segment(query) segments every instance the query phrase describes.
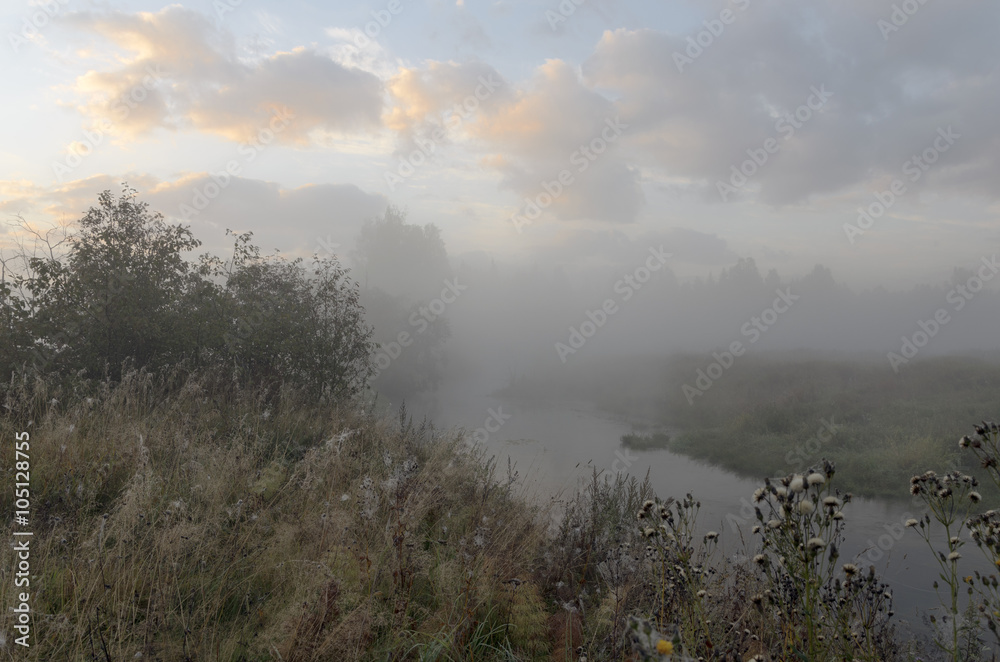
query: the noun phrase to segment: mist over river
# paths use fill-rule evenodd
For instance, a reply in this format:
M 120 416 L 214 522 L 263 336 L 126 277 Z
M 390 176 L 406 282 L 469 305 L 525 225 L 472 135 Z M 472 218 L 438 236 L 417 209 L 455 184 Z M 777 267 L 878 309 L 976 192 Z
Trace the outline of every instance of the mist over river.
M 497 457 L 499 474 L 505 475 L 508 458 L 524 483 L 525 494 L 541 502 L 569 495 L 590 478 L 594 469 L 606 475 L 621 470 L 641 480 L 647 473 L 658 497 L 682 497 L 689 492 L 702 503 L 697 525 L 702 534 L 711 530 L 720 532 L 720 549 L 734 562 L 742 563 L 755 554 L 759 540 L 749 531 L 756 522 L 751 499 L 753 491 L 764 482 L 742 477 L 723 469 L 665 450 L 635 451 L 621 446 L 620 437 L 644 422 L 619 419 L 601 412 L 586 403 L 561 400 L 533 401 L 506 399 L 493 395 L 505 384 L 485 377 L 472 380 L 446 379 L 435 393 L 427 393 L 405 403 L 416 422 L 425 416 L 439 428 L 464 428 L 468 438 L 484 444 L 489 454 Z M 918 532 L 904 528 L 905 520 L 923 516 L 923 505 L 920 501 L 855 498 L 843 508 L 847 523 L 840 563 L 855 561 L 866 571 L 871 564 L 892 589 L 896 617 L 915 631 L 926 630 L 926 613 L 939 613 L 939 600 L 932 585 L 941 570 Z M 972 544 L 966 546 L 960 565 L 961 575 L 989 571 L 989 565 Z M 946 549 L 943 532 L 936 548 Z

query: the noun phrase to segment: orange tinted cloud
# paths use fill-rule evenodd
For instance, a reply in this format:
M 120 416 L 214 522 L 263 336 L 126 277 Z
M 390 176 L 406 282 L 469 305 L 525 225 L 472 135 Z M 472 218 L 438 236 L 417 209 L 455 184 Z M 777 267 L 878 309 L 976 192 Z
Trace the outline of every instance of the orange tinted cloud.
M 111 132 L 120 137 L 133 138 L 158 129 L 193 129 L 239 141 L 251 140 L 280 109 L 296 117 L 279 139 L 291 142 L 305 142 L 310 131 L 347 132 L 379 128 L 382 105 L 382 83 L 369 72 L 348 68 L 311 49 L 300 48 L 290 52 L 279 52 L 250 64 L 238 60 L 231 36 L 214 28 L 204 15 L 178 6 L 170 6 L 157 13 L 126 14 L 118 12 L 107 14 L 80 13 L 70 16 L 68 23 L 100 39 L 102 48 L 90 47 L 83 52 L 93 54 L 99 65 L 76 79 L 73 90 L 80 100 L 77 108 L 96 126 L 111 122 Z

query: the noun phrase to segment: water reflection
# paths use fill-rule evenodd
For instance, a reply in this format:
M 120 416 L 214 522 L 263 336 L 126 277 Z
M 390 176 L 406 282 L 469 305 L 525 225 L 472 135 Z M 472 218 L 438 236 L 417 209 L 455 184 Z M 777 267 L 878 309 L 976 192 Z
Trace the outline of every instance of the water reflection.
M 660 498 L 691 493 L 701 502 L 699 529 L 720 531 L 722 548 L 733 560 L 752 552 L 757 542 L 749 530 L 756 521 L 750 498 L 760 483 L 666 450 L 636 451 L 621 447 L 620 436 L 632 430 L 631 425 L 579 403 L 510 401 L 487 395 L 491 391 L 463 388 L 406 404 L 416 417 L 426 416 L 440 427 L 462 427 L 496 457 L 503 467 L 509 459 L 525 482 L 528 495 L 542 499 L 571 493 L 594 472 L 626 472 L 640 479 L 647 475 Z M 864 568 L 872 564 L 893 590 L 896 615 L 915 629 L 923 629 L 922 618 L 941 604 L 932 586 L 941 571 L 924 541 L 916 532 L 905 528 L 905 520 L 923 515 L 923 502 L 905 500 L 893 501 L 855 498 L 843 509 L 848 523 L 840 557 L 844 563 L 856 557 Z M 962 575 L 992 570 L 973 544 L 968 545 L 962 561 Z M 742 547 L 740 530 L 751 551 Z M 945 550 L 943 532 L 937 542 Z

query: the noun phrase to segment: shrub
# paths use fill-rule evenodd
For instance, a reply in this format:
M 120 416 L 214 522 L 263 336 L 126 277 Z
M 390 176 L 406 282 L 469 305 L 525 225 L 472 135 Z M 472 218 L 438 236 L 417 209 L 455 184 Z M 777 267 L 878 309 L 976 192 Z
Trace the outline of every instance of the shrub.
M 20 252 L 20 270 L 8 274 L 7 265 L 18 260 L 4 259 L 4 279 L 0 288 L 0 321 L 7 331 L 0 340 L 0 374 L 65 378 L 71 375 L 119 380 L 128 367 L 157 371 L 180 367 L 190 370 L 224 368 L 233 370 L 238 382 L 277 389 L 284 382 L 310 388 L 315 396 L 348 397 L 361 392 L 372 372 L 371 328 L 365 324 L 357 287 L 335 258 L 315 259 L 310 267 L 276 256 L 261 257 L 249 233 L 236 235 L 233 259 L 228 262 L 206 254 L 195 264 L 183 256 L 200 245 L 187 227 L 168 224 L 126 187 L 118 199 L 105 190 L 64 244 L 46 243 L 42 254 Z

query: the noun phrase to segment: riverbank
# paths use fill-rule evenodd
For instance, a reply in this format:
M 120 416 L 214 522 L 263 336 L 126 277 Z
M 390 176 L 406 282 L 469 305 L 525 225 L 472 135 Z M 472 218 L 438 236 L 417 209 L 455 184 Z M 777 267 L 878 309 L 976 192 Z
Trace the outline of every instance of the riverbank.
M 704 357 L 688 356 L 567 366 L 561 373 L 519 382 L 506 389 L 506 395 L 528 397 L 533 393 L 567 392 L 615 415 L 646 422 L 634 430 L 652 444 L 715 464 L 752 479 L 801 471 L 825 457 L 837 463 L 840 488 L 862 496 L 905 500 L 911 477 L 930 468 L 957 468 L 975 475 L 979 470 L 968 456 L 959 453 L 957 440 L 975 421 L 996 418 L 1000 401 L 1000 362 L 969 357 L 938 358 L 915 362 L 895 374 L 883 361 L 837 358 L 815 360 L 799 355 L 744 356 L 695 396 L 684 388 L 694 386 L 705 367 Z M 1000 500 L 1000 494 L 989 484 L 984 495 L 991 501 Z M 648 433 L 662 433 L 656 440 Z
M 25 660 L 197 659 L 311 661 L 332 659 L 577 660 L 582 650 L 593 660 L 620 659 L 627 649 L 626 624 L 630 615 L 652 616 L 661 633 L 676 625 L 678 645 L 699 656 L 724 651 L 742 658 L 765 650 L 779 655 L 789 640 L 775 633 L 805 633 L 806 624 L 775 600 L 748 610 L 746 597 L 778 589 L 780 578 L 757 573 L 747 560 L 764 550 L 752 535 L 743 542 L 720 513 L 740 514 L 740 499 L 750 486 L 699 476 L 679 458 L 665 466 L 657 451 L 640 452 L 628 471 L 650 477 L 646 482 L 595 464 L 590 480 L 547 504 L 527 499 L 520 479 L 480 447 L 471 447 L 458 435 L 415 423 L 404 411 L 392 419 L 377 415 L 365 403 L 309 404 L 290 390 L 274 393 L 223 391 L 196 378 L 170 388 L 138 373 L 119 386 L 102 386 L 86 394 L 38 391 L 8 400 L 13 409 L 0 422 L 0 436 L 11 439 L 21 429 L 29 431 L 33 493 L 33 641 Z M 569 427 L 567 444 L 576 440 L 615 454 L 617 435 L 580 436 L 595 429 L 595 419 L 571 409 L 551 417 L 553 429 Z M 864 633 L 873 659 L 892 660 L 909 644 L 893 639 L 894 621 L 884 609 Z M 877 525 L 862 502 L 844 506 L 850 531 Z M 531 415 L 514 405 L 504 431 L 531 424 Z M 0 600 L 12 605 L 12 583 L 0 585 Z M 853 559 L 856 541 L 842 545 L 843 561 Z M 13 508 L 10 493 L 0 495 L 0 507 Z M 554 447 L 564 465 L 575 456 Z M 578 430 L 562 424 L 576 416 Z M 832 648 L 814 660 L 839 655 Z M 670 559 L 670 574 L 657 559 Z M 829 641 L 839 625 L 830 620 Z

